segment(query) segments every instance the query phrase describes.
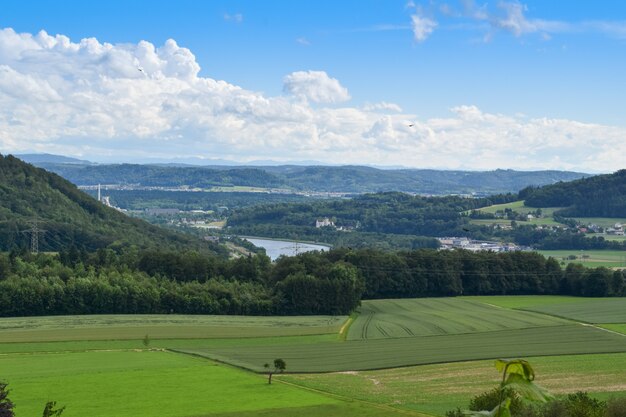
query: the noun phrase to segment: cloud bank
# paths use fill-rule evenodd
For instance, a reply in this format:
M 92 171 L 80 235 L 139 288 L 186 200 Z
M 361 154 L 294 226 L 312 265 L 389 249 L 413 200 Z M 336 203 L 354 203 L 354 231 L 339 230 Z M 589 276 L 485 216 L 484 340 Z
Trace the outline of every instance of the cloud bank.
M 590 171 L 607 171 L 623 168 L 619 155 L 626 154 L 626 129 L 567 120 L 488 113 L 472 105 L 453 107 L 447 117 L 421 120 L 393 103 L 386 102 L 351 105 L 349 92 L 340 82 L 322 71 L 298 71 L 284 77 L 284 95 L 272 96 L 244 89 L 225 81 L 199 76 L 200 67 L 191 51 L 170 40 L 158 47 L 144 41 L 134 44 L 109 44 L 90 38 L 75 42 L 62 35 L 17 33 L 10 29 L 0 30 L 0 153 L 39 151 L 91 158 L 187 157 L 224 158 L 244 161 L 256 159 L 293 160 L 316 160 L 334 163 L 401 165 L 416 167 L 491 169 L 500 167 L 523 169 L 551 168 Z

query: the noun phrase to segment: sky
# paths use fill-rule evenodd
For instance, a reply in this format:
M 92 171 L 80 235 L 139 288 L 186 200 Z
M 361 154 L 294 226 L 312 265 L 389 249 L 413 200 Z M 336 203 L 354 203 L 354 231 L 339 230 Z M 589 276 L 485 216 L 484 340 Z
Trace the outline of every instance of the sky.
M 292 1 L 29 1 L 4 0 L 0 20 L 0 153 L 49 152 L 101 162 L 140 162 L 152 160 L 210 160 L 298 162 L 482 170 L 504 168 L 527 170 L 555 169 L 605 173 L 626 167 L 626 3 L 621 1 L 474 1 L 470 0 Z

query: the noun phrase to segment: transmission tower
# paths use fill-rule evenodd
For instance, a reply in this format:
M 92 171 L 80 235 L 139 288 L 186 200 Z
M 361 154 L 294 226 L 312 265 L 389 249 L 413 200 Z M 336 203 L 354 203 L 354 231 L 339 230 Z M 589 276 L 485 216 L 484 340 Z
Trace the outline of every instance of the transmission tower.
M 37 254 L 39 250 L 39 234 L 43 234 L 47 231 L 39 228 L 38 220 L 32 220 L 31 223 L 31 228 L 27 230 L 22 231 L 22 233 L 30 233 L 31 238 L 30 241 L 30 250 L 32 254 Z

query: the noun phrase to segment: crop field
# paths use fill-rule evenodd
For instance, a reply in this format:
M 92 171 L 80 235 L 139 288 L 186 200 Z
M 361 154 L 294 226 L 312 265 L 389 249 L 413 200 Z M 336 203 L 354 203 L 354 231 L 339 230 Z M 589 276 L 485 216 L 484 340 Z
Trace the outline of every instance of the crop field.
M 95 315 L 93 316 L 68 316 L 9 318 L 0 318 L 0 342 L 38 342 L 84 340 L 119 340 L 142 339 L 147 335 L 153 339 L 216 338 L 231 338 L 307 335 L 337 333 L 348 317 L 341 316 L 275 317 L 175 315 Z
M 499 383 L 499 377 L 492 360 L 429 365 L 371 371 L 340 372 L 321 374 L 284 375 L 278 378 L 300 385 L 318 390 L 379 402 L 401 408 L 442 415 L 447 411 L 456 407 L 465 408 L 470 397 L 491 389 Z M 537 374 L 536 382 L 555 394 L 571 393 L 581 390 L 591 393 L 596 397 L 606 397 L 626 394 L 626 353 L 545 357 L 535 357 L 530 360 Z
M 578 321 L 597 324 L 614 323 L 626 323 L 626 297 L 619 298 L 589 299 L 583 299 L 577 302 L 564 303 L 560 304 L 529 307 L 529 310 L 566 318 Z
M 622 268 L 626 267 L 626 251 L 596 250 L 583 251 L 569 250 L 544 250 L 538 252 L 547 257 L 552 257 L 559 261 L 562 261 L 566 263 L 579 263 L 588 267 L 615 267 Z M 576 257 L 572 259 L 568 259 L 571 257 Z
M 470 396 L 495 385 L 499 376 L 492 366 L 494 357 L 527 357 L 537 370 L 539 383 L 558 393 L 586 389 L 600 396 L 626 392 L 626 298 L 587 298 L 552 296 L 482 296 L 476 297 L 363 301 L 360 314 L 348 329 L 344 341 L 339 333 L 348 318 L 344 316 L 276 317 L 152 315 L 69 316 L 0 319 L 0 377 L 10 383 L 12 401 L 17 405 L 17 417 L 39 416 L 46 401 L 54 400 L 68 407 L 63 417 L 94 416 L 247 417 L 260 416 L 287 417 L 356 416 L 371 417 L 434 414 L 441 415 L 448 409 L 466 405 Z M 268 386 L 265 376 L 246 371 L 264 372 L 263 365 L 281 357 L 287 362 L 287 374 L 277 376 L 277 383 Z M 571 320 L 593 323 L 598 326 L 578 324 Z M 149 335 L 148 346 L 143 344 L 144 335 Z
M 377 339 L 395 337 L 405 337 L 483 332 L 510 329 L 517 329 L 568 324 L 566 321 L 546 315 L 500 308 L 482 303 L 456 298 L 432 298 L 428 299 L 399 299 L 363 301 L 360 310 L 360 315 L 350 327 L 346 340 Z
M 263 377 L 194 357 L 165 352 L 151 351 L 125 352 L 101 352 L 13 355 L 0 355 L 2 378 L 10 383 L 11 399 L 16 405 L 16 417 L 26 417 L 40 415 L 46 401 L 52 399 L 67 407 L 63 417 L 95 417 L 212 416 L 225 415 L 232 416 L 261 415 L 288 416 L 297 415 L 322 416 L 326 415 L 367 416 L 395 415 L 392 410 L 382 413 L 380 409 L 351 403 L 310 391 L 279 383 L 268 385 Z
M 559 304 L 580 302 L 584 300 L 591 300 L 595 298 L 585 298 L 570 296 L 533 295 L 526 296 L 524 295 L 514 295 L 512 296 L 469 296 L 459 297 L 459 298 L 478 302 L 509 309 L 529 309 L 536 306 L 550 305 Z M 606 299 L 604 298 L 596 298 L 599 299 Z
M 522 357 L 573 354 L 626 352 L 626 340 L 623 336 L 593 327 L 573 324 L 560 326 L 451 335 L 395 338 L 352 341 L 340 343 L 316 343 L 295 346 L 290 344 L 257 346 L 253 345 L 238 347 L 198 349 L 182 349 L 181 351 L 214 359 L 256 371 L 262 371 L 263 365 L 277 357 L 283 358 L 289 365 L 288 372 L 322 372 L 363 370 L 399 367 L 412 365 L 486 359 L 502 357 Z

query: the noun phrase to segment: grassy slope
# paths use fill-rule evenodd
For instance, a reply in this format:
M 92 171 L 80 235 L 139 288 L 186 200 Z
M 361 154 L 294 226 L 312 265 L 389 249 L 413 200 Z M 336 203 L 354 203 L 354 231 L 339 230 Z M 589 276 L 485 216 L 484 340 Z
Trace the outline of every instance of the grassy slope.
M 482 332 L 509 329 L 516 329 L 567 324 L 562 320 L 540 314 L 531 313 L 512 310 L 504 310 L 481 303 L 455 298 L 437 298 L 433 299 L 397 299 L 364 301 L 360 310 L 361 314 L 351 326 L 348 335 L 347 340 L 374 339 L 393 337 L 403 337 Z
M 279 378 L 301 385 L 333 393 L 371 400 L 402 408 L 443 415 L 445 411 L 458 407 L 464 408 L 472 396 L 496 386 L 499 381 L 498 373 L 493 366 L 493 361 L 482 361 L 454 363 L 370 371 L 318 374 L 285 375 Z M 569 393 L 584 390 L 602 396 L 626 393 L 626 387 L 623 383 L 626 379 L 626 353 L 577 356 L 535 357 L 530 360 L 537 373 L 537 382 L 555 394 Z

